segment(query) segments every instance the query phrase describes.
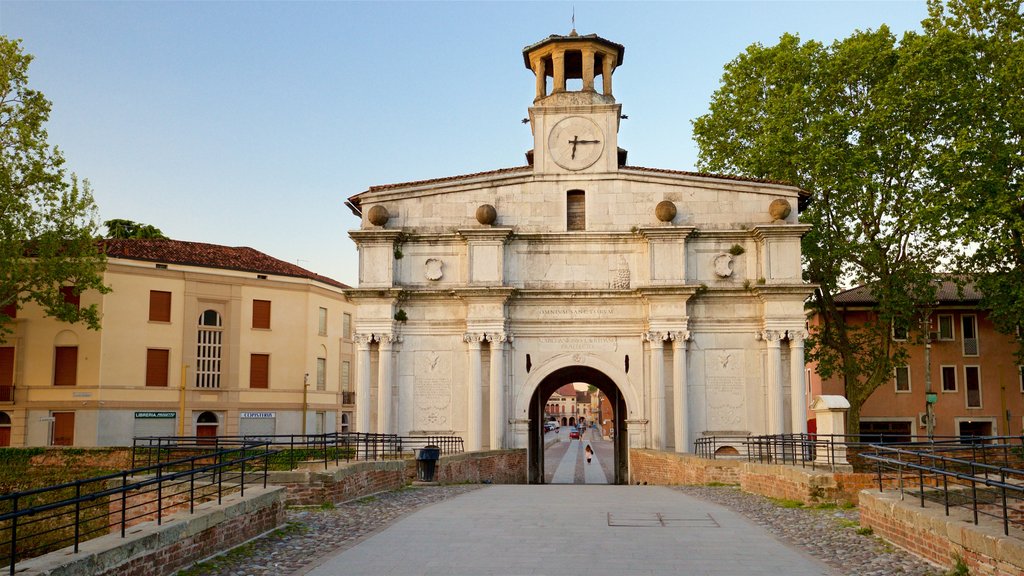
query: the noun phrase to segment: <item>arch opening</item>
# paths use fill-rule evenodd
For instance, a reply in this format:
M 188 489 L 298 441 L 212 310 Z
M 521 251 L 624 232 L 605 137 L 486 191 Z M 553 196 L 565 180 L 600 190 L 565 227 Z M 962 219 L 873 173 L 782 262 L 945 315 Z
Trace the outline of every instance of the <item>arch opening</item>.
M 528 462 L 528 482 L 532 484 L 545 484 L 545 411 L 550 397 L 560 388 L 568 384 L 581 383 L 596 387 L 609 404 L 611 417 L 598 416 L 592 419 L 597 426 L 593 433 L 608 437 L 612 448 L 612 473 L 607 482 L 614 484 L 628 484 L 628 447 L 626 425 L 626 404 L 623 395 L 613 380 L 604 373 L 594 368 L 576 365 L 557 369 L 543 379 L 532 394 L 529 407 Z M 577 422 L 588 422 L 584 419 L 566 415 L 559 418 L 563 426 L 571 426 Z

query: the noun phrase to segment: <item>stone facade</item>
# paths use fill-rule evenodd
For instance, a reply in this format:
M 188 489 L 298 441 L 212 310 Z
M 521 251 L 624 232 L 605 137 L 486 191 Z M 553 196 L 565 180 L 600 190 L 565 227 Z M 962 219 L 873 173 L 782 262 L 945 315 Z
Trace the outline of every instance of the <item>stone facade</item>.
M 801 281 L 800 238 L 807 229 L 796 220 L 801 190 L 774 182 L 628 166 L 616 138 L 622 110 L 611 92 L 611 74 L 622 61 L 623 48 L 600 37 L 555 35 L 524 50 L 524 61 L 537 77 L 537 97 L 528 113 L 536 142 L 528 166 L 448 178 L 373 187 L 349 199 L 349 206 L 363 219 L 360 229 L 349 232 L 360 251 L 360 286 L 348 294 L 357 305 L 357 397 L 375 400 L 357 405 L 357 430 L 406 434 L 456 434 L 465 437 L 467 450 L 541 447 L 539 420 L 547 397 L 562 384 L 582 381 L 599 387 L 615 404 L 616 452 L 624 458 L 630 447 L 688 451 L 700 434 L 758 434 L 804 430 L 806 406 L 803 363 L 804 299 L 811 289 Z M 583 89 L 567 91 L 565 78 L 581 78 Z

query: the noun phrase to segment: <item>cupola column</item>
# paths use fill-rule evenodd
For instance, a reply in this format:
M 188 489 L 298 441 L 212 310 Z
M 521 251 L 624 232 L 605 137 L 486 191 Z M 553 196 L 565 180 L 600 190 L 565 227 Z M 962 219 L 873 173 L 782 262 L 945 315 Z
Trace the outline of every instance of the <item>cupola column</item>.
M 583 78 L 583 91 L 594 92 L 594 71 L 595 51 L 592 49 L 585 49 L 582 52 L 582 64 L 583 68 L 582 72 Z
M 564 61 L 564 50 L 559 50 L 552 53 L 553 71 L 554 78 L 553 83 L 553 93 L 560 93 L 565 91 L 566 83 Z
M 614 56 L 606 53 L 602 55 L 602 61 L 603 67 L 602 71 L 603 87 L 603 94 L 606 96 L 612 96 L 612 74 L 614 66 Z
M 540 58 L 535 61 L 534 65 L 534 69 L 536 76 L 536 98 L 538 99 L 546 97 L 546 64 L 544 59 Z

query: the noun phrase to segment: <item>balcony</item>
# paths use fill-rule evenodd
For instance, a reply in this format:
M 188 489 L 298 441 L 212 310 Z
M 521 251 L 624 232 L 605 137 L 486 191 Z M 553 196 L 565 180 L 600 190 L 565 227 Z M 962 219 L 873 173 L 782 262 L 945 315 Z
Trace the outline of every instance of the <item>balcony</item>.
M 355 392 L 347 391 L 342 391 L 342 403 L 348 405 L 355 404 Z

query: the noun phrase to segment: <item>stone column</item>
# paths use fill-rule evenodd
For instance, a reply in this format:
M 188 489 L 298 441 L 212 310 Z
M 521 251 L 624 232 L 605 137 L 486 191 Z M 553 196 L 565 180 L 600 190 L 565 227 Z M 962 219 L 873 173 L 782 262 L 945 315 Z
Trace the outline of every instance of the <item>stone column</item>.
M 553 69 L 554 78 L 553 83 L 553 93 L 557 93 L 564 92 L 566 85 L 564 63 L 564 51 L 557 51 L 552 53 Z
M 506 418 L 504 402 L 505 398 L 505 389 L 504 354 L 505 342 L 508 337 L 506 333 L 489 334 L 490 348 L 490 420 L 491 424 L 490 435 L 490 450 L 505 449 Z
M 806 335 L 805 331 L 797 331 L 791 330 L 787 332 L 790 351 L 791 412 L 793 434 L 807 434 L 806 388 L 805 375 L 804 342 Z
M 544 59 L 540 58 L 535 63 L 536 85 L 536 99 L 540 99 L 546 96 L 546 64 Z
M 784 434 L 784 410 L 785 403 L 782 382 L 783 381 L 781 359 L 781 332 L 773 330 L 766 330 L 762 332 L 762 337 L 767 343 L 769 354 L 768 393 L 769 413 L 768 434 Z
M 603 94 L 607 96 L 612 96 L 612 76 L 614 55 L 605 52 L 602 56 L 602 66 Z
M 691 440 L 689 431 L 688 393 L 687 382 L 687 350 L 686 343 L 689 338 L 689 331 L 678 331 L 671 333 L 673 344 L 673 393 L 674 437 L 675 451 L 680 453 L 689 451 Z
M 357 347 L 356 370 L 358 375 L 356 397 L 357 412 L 355 426 L 355 430 L 360 433 L 371 433 L 370 422 L 370 347 L 374 335 L 356 333 L 353 337 Z
M 378 379 L 378 413 L 377 432 L 381 434 L 393 433 L 391 421 L 392 411 L 392 345 L 395 337 L 389 333 L 379 338 Z
M 583 90 L 593 92 L 594 90 L 594 68 L 595 52 L 591 49 L 584 49 L 582 52 L 582 62 Z
M 467 452 L 479 451 L 482 447 L 482 384 L 481 361 L 481 347 L 482 335 L 477 333 L 466 333 L 463 339 L 468 343 L 469 363 L 467 420 L 467 437 L 465 441 L 465 448 Z
M 665 404 L 664 359 L 664 334 L 659 332 L 650 332 L 645 335 L 645 339 L 649 341 L 650 345 L 651 387 L 651 448 L 658 450 L 664 449 L 666 415 Z

